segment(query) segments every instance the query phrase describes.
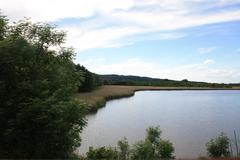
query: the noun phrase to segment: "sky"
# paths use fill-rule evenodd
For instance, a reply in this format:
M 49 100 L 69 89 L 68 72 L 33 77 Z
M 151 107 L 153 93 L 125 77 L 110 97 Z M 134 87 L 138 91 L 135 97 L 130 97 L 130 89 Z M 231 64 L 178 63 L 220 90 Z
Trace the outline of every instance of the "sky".
M 240 83 L 240 0 L 40 0 L 0 0 L 0 7 L 2 14 L 6 15 L 11 22 L 19 20 L 29 16 L 33 22 L 47 22 L 52 24 L 56 24 L 59 30 L 63 30 L 67 32 L 66 45 L 74 48 L 77 53 L 74 62 L 83 65 L 93 72 L 100 74 L 111 74 L 130 75 L 147 76 L 157 78 L 180 80 L 185 79 L 196 81 L 227 83 Z

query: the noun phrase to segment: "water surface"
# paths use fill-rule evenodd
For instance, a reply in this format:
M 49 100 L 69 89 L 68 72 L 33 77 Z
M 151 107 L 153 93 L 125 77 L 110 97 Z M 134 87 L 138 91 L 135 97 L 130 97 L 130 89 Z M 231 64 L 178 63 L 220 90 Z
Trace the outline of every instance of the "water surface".
M 82 146 L 77 150 L 81 153 L 85 153 L 88 149 L 89 146 L 99 147 L 100 146 L 116 146 L 118 140 L 122 139 L 125 136 L 131 144 L 139 140 L 144 139 L 146 129 L 150 126 L 160 126 L 163 132 L 162 137 L 163 138 L 171 140 L 174 144 L 176 157 L 181 158 L 190 158 L 197 157 L 200 155 L 206 155 L 205 146 L 206 142 L 211 138 L 217 136 L 221 132 L 225 132 L 232 138 L 234 128 L 240 136 L 240 91 L 141 91 L 136 93 L 133 97 L 109 101 L 104 108 L 99 109 L 97 113 L 87 116 L 88 124 L 81 135 L 82 139 Z

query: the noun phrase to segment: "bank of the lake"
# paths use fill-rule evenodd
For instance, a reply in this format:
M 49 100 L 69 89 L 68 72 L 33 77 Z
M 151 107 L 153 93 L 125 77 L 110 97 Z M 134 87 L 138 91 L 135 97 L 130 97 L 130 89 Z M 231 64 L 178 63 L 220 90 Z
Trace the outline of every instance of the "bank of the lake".
M 153 90 L 200 90 L 240 90 L 240 87 L 228 88 L 215 88 L 191 87 L 166 87 L 146 86 L 130 86 L 112 85 L 104 85 L 95 90 L 91 92 L 78 93 L 76 96 L 76 100 L 77 99 L 84 102 L 88 106 L 89 110 L 89 112 L 93 112 L 98 110 L 96 109 L 103 107 L 106 103 L 107 100 L 115 99 L 133 96 L 136 91 Z

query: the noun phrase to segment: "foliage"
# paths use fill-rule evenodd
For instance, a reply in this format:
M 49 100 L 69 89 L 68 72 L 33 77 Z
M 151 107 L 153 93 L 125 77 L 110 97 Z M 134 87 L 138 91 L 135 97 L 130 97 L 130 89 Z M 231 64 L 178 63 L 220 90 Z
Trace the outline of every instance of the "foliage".
M 72 61 L 73 53 L 73 49 L 64 48 L 60 47 L 59 50 L 51 50 L 50 48 L 61 45 L 64 41 L 65 33 L 57 30 L 52 26 L 48 24 L 38 23 L 33 24 L 27 20 L 16 23 L 12 26 L 4 27 L 8 30 L 1 30 L 2 39 L 0 41 L 0 125 L 0 152 L 1 158 L 69 158 L 73 152 L 80 144 L 80 140 L 79 133 L 85 124 L 84 117 L 85 112 L 84 107 L 72 98 L 77 91 L 78 79 L 78 74 Z M 1 16 L 0 22 L 5 21 Z
M 15 38 L 22 37 L 32 44 L 38 48 L 40 53 L 42 53 L 42 52 L 50 47 L 61 46 L 62 43 L 64 43 L 65 37 L 66 36 L 65 32 L 56 30 L 54 26 L 47 23 L 33 23 L 28 19 L 24 19 L 26 20 L 21 20 L 17 22 L 15 22 L 15 25 L 11 26 L 10 27 L 9 33 L 11 37 Z
M 221 133 L 219 136 L 214 139 L 211 139 L 206 145 L 209 156 L 214 157 L 228 157 L 230 152 L 229 153 L 229 149 L 230 139 L 225 135 L 227 134 Z
M 167 140 L 163 140 L 160 138 L 161 132 L 160 128 L 158 127 L 151 127 L 147 129 L 147 134 L 145 140 L 140 141 L 130 147 L 126 138 L 118 142 L 118 146 L 116 150 L 116 148 L 107 148 L 103 147 L 94 149 L 91 146 L 87 154 L 87 159 L 92 160 L 112 160 L 113 158 L 117 160 L 147 160 L 145 159 L 152 160 L 167 159 L 171 159 L 175 158 L 172 155 L 174 151 L 174 148 L 171 142 Z

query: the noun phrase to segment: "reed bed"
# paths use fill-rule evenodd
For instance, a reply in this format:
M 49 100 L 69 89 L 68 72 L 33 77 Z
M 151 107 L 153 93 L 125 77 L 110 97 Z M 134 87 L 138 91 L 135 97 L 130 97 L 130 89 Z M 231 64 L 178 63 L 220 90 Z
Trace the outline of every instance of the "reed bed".
M 240 88 L 214 88 L 191 87 L 165 87 L 145 86 L 129 86 L 111 85 L 104 85 L 95 90 L 91 92 L 82 93 L 78 93 L 75 97 L 76 99 L 81 101 L 85 103 L 88 107 L 89 108 L 89 112 L 93 112 L 97 111 L 98 108 L 103 107 L 106 103 L 107 100 L 115 99 L 120 98 L 133 96 L 136 91 L 151 90 L 239 90 Z

